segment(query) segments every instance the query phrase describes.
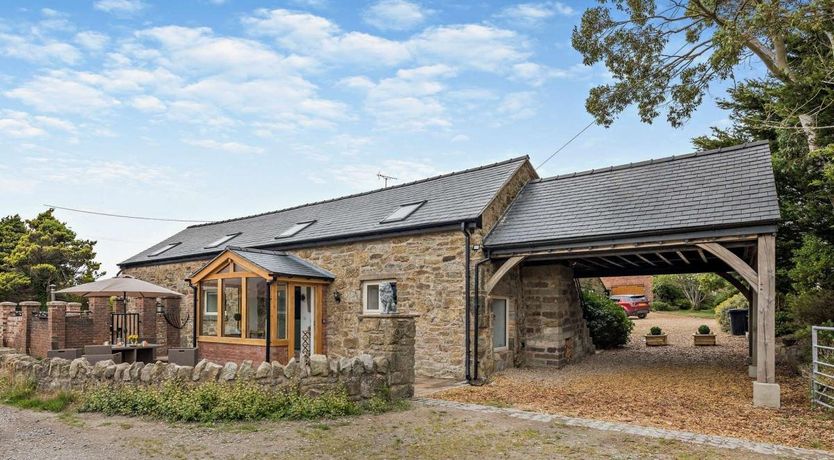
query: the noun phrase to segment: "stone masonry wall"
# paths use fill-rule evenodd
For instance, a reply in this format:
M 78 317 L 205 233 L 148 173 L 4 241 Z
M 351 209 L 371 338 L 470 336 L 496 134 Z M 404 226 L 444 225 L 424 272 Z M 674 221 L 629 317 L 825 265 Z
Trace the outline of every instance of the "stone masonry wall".
M 524 361 L 526 365 L 537 366 L 560 367 L 594 353 L 595 349 L 583 316 L 579 298 L 574 285 L 572 271 L 569 267 L 564 265 L 551 264 L 538 266 L 522 266 L 521 274 L 525 313 L 523 347 Z
M 326 391 L 345 388 L 353 399 L 369 398 L 382 388 L 388 388 L 392 398 L 399 399 L 414 396 L 415 317 L 410 315 L 363 316 L 358 334 L 358 342 L 372 352 L 352 357 L 328 357 L 324 355 L 312 355 L 307 362 L 298 363 L 293 357 L 285 365 L 278 361 L 254 363 L 250 360 L 220 364 L 204 359 L 195 366 L 182 366 L 160 362 L 146 364 L 141 362 L 116 364 L 109 360 L 92 365 L 83 357 L 71 361 L 59 358 L 44 361 L 8 348 L 0 348 L 0 372 L 17 381 L 34 380 L 40 389 L 60 390 L 81 390 L 103 385 L 158 385 L 168 381 L 176 380 L 186 383 L 250 381 L 279 388 L 296 390 L 304 394 L 316 395 Z

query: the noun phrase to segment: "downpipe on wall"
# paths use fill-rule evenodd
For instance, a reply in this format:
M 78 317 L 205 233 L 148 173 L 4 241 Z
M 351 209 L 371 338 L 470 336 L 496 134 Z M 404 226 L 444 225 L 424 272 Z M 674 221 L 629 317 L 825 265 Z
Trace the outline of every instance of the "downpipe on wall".
M 475 263 L 474 284 L 474 325 L 475 337 L 473 354 L 474 354 L 473 364 L 474 366 L 472 379 L 467 382 L 471 385 L 479 386 L 485 383 L 479 379 L 478 371 L 479 365 L 479 325 L 480 303 L 480 269 L 481 265 L 492 260 L 488 257 Z

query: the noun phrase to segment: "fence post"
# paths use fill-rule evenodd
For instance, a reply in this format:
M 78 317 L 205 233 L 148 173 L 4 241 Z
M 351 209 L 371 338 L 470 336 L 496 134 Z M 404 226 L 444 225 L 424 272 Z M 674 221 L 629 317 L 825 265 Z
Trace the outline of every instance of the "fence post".
M 17 304 L 12 302 L 2 302 L 0 305 L 0 347 L 5 347 L 9 339 L 10 334 L 9 329 L 9 316 L 13 315 Z
M 21 351 L 25 354 L 30 354 L 31 338 L 31 326 L 33 313 L 34 313 L 40 309 L 41 303 L 37 301 L 25 301 L 18 303 L 21 310 L 21 331 L 22 337 L 20 341 Z
M 47 303 L 48 311 L 48 317 L 47 321 L 50 340 L 49 349 L 53 350 L 65 348 L 66 340 L 65 318 L 66 314 L 67 303 L 62 301 L 51 301 Z

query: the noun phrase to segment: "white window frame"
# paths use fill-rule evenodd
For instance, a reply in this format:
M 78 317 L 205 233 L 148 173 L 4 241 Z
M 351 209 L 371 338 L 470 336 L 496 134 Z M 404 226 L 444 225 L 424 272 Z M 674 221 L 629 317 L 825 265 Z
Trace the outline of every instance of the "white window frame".
M 367 299 L 368 286 L 379 286 L 386 283 L 392 283 L 397 284 L 397 280 L 393 279 L 385 279 L 381 280 L 375 280 L 363 281 L 361 285 L 362 295 L 362 304 L 363 314 L 382 314 L 382 307 L 381 300 L 378 304 L 379 308 L 375 310 L 370 310 L 367 308 L 368 304 Z
M 291 226 L 283 231 L 283 232 L 274 238 L 281 239 L 293 237 L 310 226 L 317 222 L 315 219 L 310 221 L 305 221 L 296 223 Z
M 148 257 L 153 257 L 158 256 L 168 251 L 181 244 L 180 242 L 175 242 L 177 243 L 170 243 L 153 251 L 152 253 L 148 254 Z
M 414 213 L 422 207 L 426 203 L 426 200 L 421 201 L 417 202 L 402 204 L 379 223 L 387 223 L 398 222 L 403 221 L 407 219 Z M 402 211 L 405 213 L 402 215 L 396 215 Z
M 219 293 L 217 287 L 210 291 L 203 288 L 201 288 L 203 295 L 202 301 L 203 305 L 202 311 L 203 317 L 217 317 L 219 310 Z M 207 296 L 209 292 L 213 292 L 215 297 L 215 311 L 209 312 L 207 309 L 208 304 L 207 300 Z
M 505 323 L 505 328 L 504 347 L 492 347 L 496 351 L 501 351 L 508 350 L 509 346 L 509 323 L 510 301 L 509 297 L 498 297 L 490 297 L 489 302 L 490 313 L 491 319 L 491 326 L 493 334 L 495 329 L 494 324 L 495 324 L 495 320 L 493 312 L 493 302 L 496 300 L 503 300 L 504 302 L 505 313 L 504 317 Z

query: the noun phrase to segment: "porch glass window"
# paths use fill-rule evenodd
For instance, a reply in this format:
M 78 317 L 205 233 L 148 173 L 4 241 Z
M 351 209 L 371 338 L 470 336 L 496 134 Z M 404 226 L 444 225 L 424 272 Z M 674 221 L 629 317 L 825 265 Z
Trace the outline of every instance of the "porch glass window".
M 491 302 L 491 310 L 493 322 L 493 347 L 496 349 L 503 349 L 507 347 L 508 338 L 507 331 L 508 303 L 507 299 L 493 299 Z
M 265 338 L 266 320 L 268 312 L 267 303 L 267 284 L 265 279 L 252 277 L 246 279 L 246 288 L 247 292 L 246 307 L 247 337 L 261 339 Z
M 222 287 L 223 335 L 225 337 L 242 337 L 242 313 L 241 296 L 242 284 L 241 279 L 237 278 L 221 279 Z
M 201 335 L 216 335 L 217 331 L 217 321 L 218 303 L 217 290 L 218 280 L 208 280 L 200 283 L 200 289 L 202 293 L 202 308 Z
M 277 338 L 282 340 L 287 338 L 287 284 L 279 284 L 277 287 L 277 325 L 276 334 Z

